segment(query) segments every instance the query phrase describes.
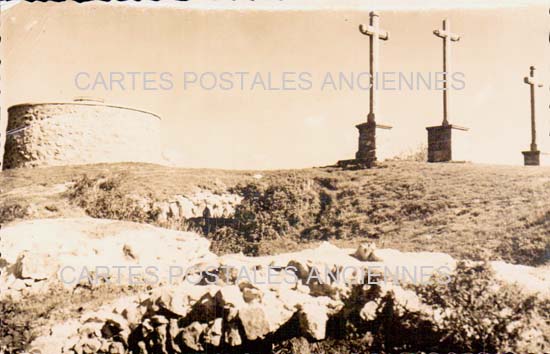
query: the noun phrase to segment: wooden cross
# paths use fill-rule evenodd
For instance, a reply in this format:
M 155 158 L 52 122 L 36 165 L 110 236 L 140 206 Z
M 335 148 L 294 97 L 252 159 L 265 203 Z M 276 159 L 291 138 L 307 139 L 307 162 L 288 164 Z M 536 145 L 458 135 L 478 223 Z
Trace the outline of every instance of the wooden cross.
M 543 84 L 536 81 L 535 78 L 535 70 L 536 70 L 535 66 L 530 66 L 530 76 L 524 78 L 524 83 L 530 85 L 530 92 L 531 114 L 531 151 L 537 151 L 536 136 L 536 131 L 535 108 L 535 87 L 543 87 Z
M 370 64 L 369 68 L 370 74 L 370 86 L 369 97 L 370 99 L 368 121 L 372 123 L 375 123 L 376 104 L 377 102 L 375 86 L 374 84 L 375 80 L 374 78 L 378 71 L 379 49 L 379 40 L 389 40 L 389 32 L 379 29 L 379 14 L 373 10 L 370 14 L 370 26 L 359 25 L 359 30 L 361 33 L 370 37 L 370 56 L 369 54 Z
M 450 65 L 451 49 L 451 42 L 455 42 L 460 40 L 460 36 L 452 33 L 451 32 L 450 20 L 444 18 L 442 26 L 443 26 L 442 30 L 434 30 L 433 33 L 438 37 L 443 39 L 443 74 L 444 80 L 443 85 L 443 126 L 449 125 L 449 104 L 448 81 L 448 75 L 451 71 Z

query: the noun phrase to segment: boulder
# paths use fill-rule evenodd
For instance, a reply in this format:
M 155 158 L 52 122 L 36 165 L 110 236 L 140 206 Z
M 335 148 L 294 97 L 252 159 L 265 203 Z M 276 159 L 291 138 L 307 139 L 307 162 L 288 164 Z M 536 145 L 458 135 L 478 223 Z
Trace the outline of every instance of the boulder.
M 373 321 L 377 316 L 377 311 L 379 307 L 379 303 L 376 301 L 368 301 L 361 309 L 359 314 L 361 318 L 365 321 Z
M 228 286 L 221 287 L 217 293 L 215 297 L 220 306 L 224 306 L 233 307 L 237 309 L 242 308 L 245 304 L 244 297 L 243 299 L 243 294 L 238 286 L 234 285 L 226 285 Z
M 24 279 L 45 280 L 55 275 L 59 268 L 59 264 L 54 257 L 48 254 L 32 251 L 23 251 L 16 260 L 14 273 L 17 278 Z
M 110 354 L 125 354 L 126 352 L 123 343 L 119 342 L 114 342 L 109 344 L 107 353 Z
M 200 216 L 195 213 L 195 206 L 192 201 L 185 197 L 178 194 L 175 198 L 179 208 L 179 215 L 182 217 L 187 219 Z
M 361 261 L 379 261 L 375 255 L 374 252 L 376 249 L 376 245 L 373 243 L 361 243 L 363 244 L 359 245 L 357 249 L 353 255 L 354 255 L 354 257 Z
M 307 303 L 301 306 L 299 314 L 299 321 L 301 332 L 306 335 L 316 340 L 321 340 L 325 338 L 326 334 L 326 325 L 328 320 L 328 316 L 326 307 L 319 304 Z
M 254 287 L 245 287 L 242 291 L 242 298 L 243 296 L 245 302 L 247 303 L 256 302 L 261 302 L 263 297 L 263 296 L 262 292 L 258 289 Z
M 495 277 L 503 282 L 515 284 L 521 287 L 524 292 L 531 294 L 535 294 L 544 299 L 550 299 L 550 266 L 534 267 L 522 265 L 511 264 L 500 261 L 489 262 L 495 273 Z
M 166 222 L 168 219 L 170 212 L 170 207 L 168 202 L 155 202 L 153 205 L 153 209 L 158 212 L 157 213 L 157 221 L 160 222 Z
M 180 218 L 180 211 L 179 206 L 177 202 L 170 202 L 169 205 L 169 212 L 170 210 L 169 216 L 173 218 L 178 219 Z
M 290 345 L 290 349 L 292 354 L 310 354 L 311 352 L 309 343 L 307 339 L 303 337 L 296 337 L 291 339 L 290 339 L 289 343 Z
M 67 346 L 67 344 L 71 344 L 69 340 L 78 330 L 81 325 L 79 321 L 73 319 L 55 325 L 50 329 L 48 334 L 35 339 L 30 346 L 30 352 L 35 351 L 39 353 L 46 354 L 63 353 L 63 348 Z
M 204 349 L 200 341 L 201 337 L 207 326 L 206 324 L 201 324 L 200 322 L 196 321 L 181 330 L 181 336 L 184 344 L 191 349 L 196 351 L 200 351 L 204 350 Z
M 231 321 L 237 317 L 239 310 L 245 306 L 245 302 L 242 294 L 238 286 L 234 285 L 229 285 L 221 288 L 215 296 L 216 302 L 219 306 L 224 307 L 227 313 L 226 316 L 226 320 Z
M 269 321 L 268 316 L 263 306 L 256 304 L 248 305 L 240 309 L 238 313 L 239 318 L 243 326 L 247 339 L 250 340 L 262 339 L 271 332 L 271 327 Z
M 226 323 L 225 329 L 224 338 L 225 343 L 231 347 L 239 346 L 242 344 L 242 340 L 237 322 L 233 321 Z
M 247 339 L 250 340 L 263 339 L 268 333 L 273 333 L 277 330 L 290 319 L 296 310 L 287 308 L 283 302 L 277 296 L 277 294 L 268 290 L 264 290 L 261 302 L 255 301 L 247 304 L 238 310 L 238 315 L 244 329 Z
M 170 346 L 176 353 L 182 353 L 182 348 L 180 347 L 178 338 L 181 332 L 181 328 L 180 330 L 178 323 L 178 320 L 174 318 L 175 319 L 170 319 L 167 335 Z
M 78 353 L 87 354 L 96 354 L 103 346 L 103 342 L 101 339 L 94 337 L 86 338 L 88 337 L 82 337 L 80 341 L 75 346 L 73 350 Z
M 223 318 L 216 318 L 215 320 L 209 323 L 204 336 L 204 342 L 211 345 L 216 346 L 220 346 L 223 332 L 222 333 Z
M 155 312 L 163 309 L 175 317 L 185 317 L 191 309 L 189 298 L 180 291 L 176 291 L 175 290 L 164 287 L 162 288 L 156 289 L 149 299 L 143 302 L 143 305 L 147 307 L 150 312 Z

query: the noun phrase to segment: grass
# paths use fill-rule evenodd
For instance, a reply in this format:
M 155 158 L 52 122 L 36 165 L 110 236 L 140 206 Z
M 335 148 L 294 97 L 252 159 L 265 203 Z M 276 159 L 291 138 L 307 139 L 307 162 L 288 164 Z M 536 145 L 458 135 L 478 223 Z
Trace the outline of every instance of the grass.
M 276 253 L 299 249 L 327 239 L 343 247 L 356 247 L 360 241 L 375 240 L 378 246 L 410 251 L 442 251 L 458 258 L 473 259 L 502 259 L 510 262 L 534 265 L 545 264 L 550 258 L 550 168 L 538 168 L 465 164 L 432 164 L 394 160 L 372 170 L 344 171 L 333 168 L 254 172 L 172 168 L 147 164 L 106 164 L 3 171 L 0 175 L 0 223 L 20 218 L 73 216 L 80 214 L 95 215 L 82 207 L 82 198 L 76 206 L 68 192 L 51 193 L 47 192 L 57 185 L 81 179 L 85 173 L 91 181 L 102 178 L 117 180 L 116 188 L 101 197 L 101 210 L 109 206 L 109 198 L 116 199 L 128 195 L 138 195 L 156 200 L 167 200 L 175 194 L 185 194 L 200 188 L 221 192 L 231 190 L 248 195 L 237 214 L 239 227 L 228 232 L 257 243 L 252 254 Z M 137 222 L 135 214 L 114 210 L 100 216 L 121 219 L 130 218 Z M 127 208 L 127 204 L 118 202 L 111 208 Z M 264 176 L 259 181 L 253 177 L 257 172 Z M 152 222 L 149 214 L 143 221 Z M 215 239 L 223 235 L 208 235 Z
M 99 164 L 66 166 L 58 167 L 46 167 L 34 169 L 17 169 L 5 170 L 0 173 L 0 194 L 24 188 L 28 189 L 38 186 L 51 186 L 71 181 L 76 177 L 85 174 L 92 178 L 104 175 L 125 175 L 123 191 L 130 193 L 153 192 L 160 198 L 167 198 L 176 192 L 181 193 L 191 192 L 197 187 L 201 187 L 215 191 L 222 190 L 227 186 L 231 186 L 247 178 L 251 179 L 255 172 L 251 171 L 233 171 L 206 169 L 189 169 L 169 167 L 154 164 L 136 163 L 119 163 L 113 164 L 101 163 Z

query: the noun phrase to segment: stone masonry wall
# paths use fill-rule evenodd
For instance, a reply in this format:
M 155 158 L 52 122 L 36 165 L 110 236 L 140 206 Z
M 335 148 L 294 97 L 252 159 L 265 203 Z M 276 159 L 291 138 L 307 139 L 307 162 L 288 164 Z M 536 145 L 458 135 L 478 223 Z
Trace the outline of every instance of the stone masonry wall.
M 10 107 L 8 111 L 8 123 L 7 130 L 13 132 L 6 137 L 3 168 L 51 166 L 108 162 L 145 162 L 158 163 L 161 155 L 160 140 L 160 118 L 154 114 L 127 108 L 98 104 L 76 103 L 45 103 L 41 104 L 23 104 Z

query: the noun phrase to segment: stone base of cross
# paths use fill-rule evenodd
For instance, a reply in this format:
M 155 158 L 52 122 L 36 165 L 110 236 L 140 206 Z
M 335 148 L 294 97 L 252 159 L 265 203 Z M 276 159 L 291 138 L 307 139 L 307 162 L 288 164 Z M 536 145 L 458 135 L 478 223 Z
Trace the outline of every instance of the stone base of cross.
M 452 161 L 452 133 L 453 129 L 457 130 L 466 131 L 469 129 L 467 128 L 449 124 L 442 124 L 444 125 L 427 127 L 428 135 L 428 162 L 448 162 Z
M 359 131 L 358 150 L 355 155 L 355 159 L 345 160 L 341 160 L 337 163 L 339 167 L 348 168 L 352 167 L 357 168 L 371 168 L 376 165 L 377 158 L 376 153 L 376 129 L 392 129 L 390 125 L 378 124 L 376 123 L 374 117 L 369 117 L 367 122 L 356 125 L 356 127 Z
M 524 165 L 527 166 L 539 166 L 540 164 L 540 151 L 536 150 L 531 150 L 527 151 L 523 151 L 522 153 L 524 157 Z

